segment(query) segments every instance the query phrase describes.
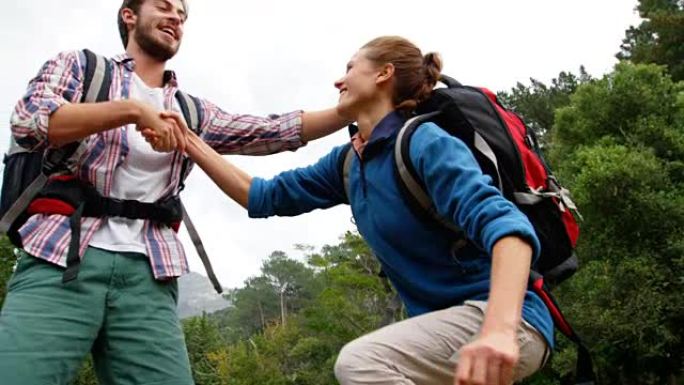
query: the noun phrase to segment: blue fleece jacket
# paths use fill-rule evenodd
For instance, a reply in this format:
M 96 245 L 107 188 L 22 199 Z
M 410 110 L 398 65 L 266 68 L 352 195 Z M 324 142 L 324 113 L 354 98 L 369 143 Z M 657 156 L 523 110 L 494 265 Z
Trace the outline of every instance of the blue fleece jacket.
M 489 292 L 492 248 L 498 239 L 508 235 L 516 235 L 527 240 L 534 250 L 534 259 L 539 253 L 539 242 L 528 219 L 492 185 L 491 178 L 482 173 L 473 155 L 463 142 L 451 136 L 433 123 L 425 123 L 416 130 L 410 142 L 410 157 L 414 167 L 441 215 L 452 220 L 466 232 L 471 242 L 463 249 L 453 252 L 453 236 L 445 230 L 414 215 L 402 198 L 395 175 L 393 150 L 398 130 L 406 121 L 393 111 L 376 126 L 364 150 L 362 160 L 357 156 L 352 161 L 349 180 L 349 201 L 358 230 L 379 259 L 383 269 L 405 303 L 408 314 L 412 316 L 461 304 L 467 300 L 486 300 Z M 249 193 L 249 213 L 250 217 L 291 216 L 347 202 L 343 181 L 340 174 L 339 161 L 346 147 L 340 146 L 311 166 L 284 172 L 269 180 L 254 178 Z M 548 310 L 537 295 L 528 290 L 523 307 L 523 318 L 533 326 L 553 345 L 553 324 Z

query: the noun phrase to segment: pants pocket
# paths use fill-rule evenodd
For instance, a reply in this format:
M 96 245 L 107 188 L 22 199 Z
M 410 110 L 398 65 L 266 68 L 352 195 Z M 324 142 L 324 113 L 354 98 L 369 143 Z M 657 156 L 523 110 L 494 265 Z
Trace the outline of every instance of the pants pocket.
M 8 292 L 19 289 L 24 285 L 28 284 L 32 281 L 37 281 L 44 282 L 51 279 L 57 279 L 61 280 L 61 268 L 48 262 L 33 256 L 20 249 L 17 253 L 17 258 L 18 258 L 15 270 L 7 285 Z
M 524 320 L 519 327 L 518 336 L 520 351 L 519 361 L 515 373 L 516 380 L 520 380 L 531 375 L 541 368 L 544 364 L 549 355 L 549 347 L 545 340 L 535 328 Z

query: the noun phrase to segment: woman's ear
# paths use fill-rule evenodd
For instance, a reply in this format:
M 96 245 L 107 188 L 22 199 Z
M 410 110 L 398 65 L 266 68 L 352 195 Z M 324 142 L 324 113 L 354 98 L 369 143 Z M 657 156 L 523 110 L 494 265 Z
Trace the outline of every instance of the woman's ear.
M 376 79 L 376 84 L 379 84 L 384 83 L 388 81 L 393 77 L 395 69 L 394 65 L 390 63 L 385 63 L 387 64 L 382 65 L 379 72 L 378 73 Z

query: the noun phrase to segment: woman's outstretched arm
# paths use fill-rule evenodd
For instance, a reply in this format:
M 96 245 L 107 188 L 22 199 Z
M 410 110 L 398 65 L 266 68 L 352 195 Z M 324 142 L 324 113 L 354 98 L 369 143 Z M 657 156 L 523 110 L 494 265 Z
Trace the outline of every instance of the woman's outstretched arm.
M 343 146 L 337 148 L 311 166 L 286 171 L 268 180 L 254 178 L 224 158 L 194 133 L 188 130 L 183 117 L 173 112 L 165 112 L 161 114 L 163 118 L 175 120 L 176 124 L 186 133 L 187 139 L 186 151 L 192 160 L 201 167 L 224 193 L 248 210 L 250 216 L 263 218 L 275 215 L 282 216 L 295 216 L 319 208 L 327 208 L 347 201 L 338 164 Z M 143 130 L 143 134 L 155 148 L 155 139 L 148 130 Z
M 214 182 L 223 192 L 246 209 L 248 208 L 248 201 L 249 191 L 252 181 L 252 177 L 242 170 L 226 160 L 208 145 L 193 132 L 188 129 L 187 134 L 188 138 L 186 151 L 191 158 Z

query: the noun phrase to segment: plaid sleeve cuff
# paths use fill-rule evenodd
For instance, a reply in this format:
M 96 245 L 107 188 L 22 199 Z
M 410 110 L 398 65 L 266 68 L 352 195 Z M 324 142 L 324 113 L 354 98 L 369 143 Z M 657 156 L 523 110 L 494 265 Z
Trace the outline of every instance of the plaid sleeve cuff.
M 302 141 L 302 132 L 303 122 L 302 118 L 303 112 L 302 110 L 297 110 L 283 115 L 279 118 L 281 121 L 281 131 L 292 137 L 292 143 L 298 143 L 297 148 L 306 144 Z
M 42 102 L 40 107 L 34 117 L 35 139 L 42 145 L 48 145 L 48 138 L 49 118 L 54 112 L 62 106 L 69 103 L 69 102 L 64 99 L 49 99 Z

